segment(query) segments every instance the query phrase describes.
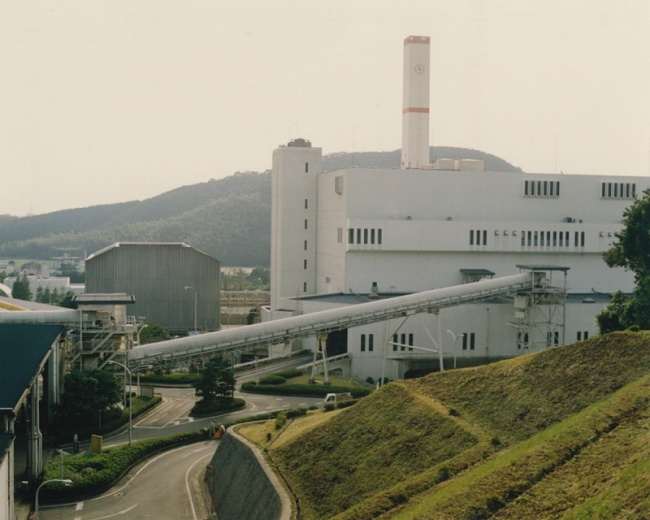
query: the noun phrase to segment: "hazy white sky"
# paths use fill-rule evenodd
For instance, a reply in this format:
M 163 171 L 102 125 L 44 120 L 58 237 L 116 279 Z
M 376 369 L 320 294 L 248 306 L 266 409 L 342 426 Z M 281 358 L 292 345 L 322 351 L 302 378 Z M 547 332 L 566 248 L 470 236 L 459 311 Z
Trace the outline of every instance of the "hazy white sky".
M 0 168 L 2 183 L 0 214 L 20 215 L 147 198 L 177 187 L 248 170 L 262 171 L 271 167 L 271 150 L 297 136 L 308 138 L 325 152 L 395 150 L 401 146 L 402 58 L 403 39 L 410 34 L 431 36 L 431 144 L 474 148 L 493 153 L 530 172 L 600 173 L 650 175 L 650 1 L 570 0 L 543 2 L 536 0 L 385 0 L 261 1 L 69 0 L 18 2 L 5 0 L 0 5 Z

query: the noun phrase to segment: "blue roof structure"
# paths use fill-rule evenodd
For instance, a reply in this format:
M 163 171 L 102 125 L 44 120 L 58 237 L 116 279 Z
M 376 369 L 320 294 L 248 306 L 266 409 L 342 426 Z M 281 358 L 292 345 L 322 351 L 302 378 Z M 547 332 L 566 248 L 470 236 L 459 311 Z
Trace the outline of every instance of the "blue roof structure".
M 58 339 L 65 327 L 59 325 L 3 324 L 0 324 L 0 411 L 13 410 L 36 376 L 53 343 Z

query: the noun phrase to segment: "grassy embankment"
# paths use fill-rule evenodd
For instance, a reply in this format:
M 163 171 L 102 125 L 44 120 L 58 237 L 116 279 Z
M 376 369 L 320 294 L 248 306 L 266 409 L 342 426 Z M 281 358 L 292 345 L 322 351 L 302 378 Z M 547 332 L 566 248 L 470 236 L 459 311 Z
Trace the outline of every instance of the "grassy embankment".
M 418 380 L 393 382 L 347 409 L 295 420 L 277 434 L 271 423 L 252 433 L 248 427 L 242 431 L 267 450 L 298 500 L 300 518 L 368 519 L 373 518 L 439 519 L 520 518 L 650 518 L 650 336 L 646 333 L 618 333 L 482 367 L 437 373 Z

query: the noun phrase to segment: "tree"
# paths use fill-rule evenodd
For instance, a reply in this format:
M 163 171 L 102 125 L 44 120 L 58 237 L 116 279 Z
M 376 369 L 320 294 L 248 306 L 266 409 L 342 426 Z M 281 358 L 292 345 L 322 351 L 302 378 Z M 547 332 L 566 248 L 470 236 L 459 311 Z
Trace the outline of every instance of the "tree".
M 142 328 L 139 336 L 140 340 L 140 344 L 153 343 L 170 339 L 171 337 L 167 329 L 164 329 L 161 325 L 157 323 L 151 322 L 152 323 L 147 323 L 146 327 Z
M 607 308 L 596 317 L 601 334 L 619 330 L 624 330 L 631 327 L 650 328 L 650 189 L 643 191 L 643 197 L 634 201 L 634 203 L 623 212 L 623 230 L 615 235 L 617 239 L 608 250 L 604 252 L 603 258 L 609 267 L 621 267 L 633 271 L 635 275 L 635 288 L 631 298 L 627 297 L 619 291 L 612 298 Z
M 74 371 L 67 374 L 64 379 L 64 390 L 58 410 L 61 418 L 67 429 L 80 428 L 98 424 L 102 416 L 106 417 L 107 412 L 117 409 L 116 404 L 122 400 L 122 385 L 112 372 L 101 370 L 93 370 L 91 371 Z
M 31 301 L 32 297 L 32 293 L 30 287 L 30 283 L 26 272 L 24 272 L 22 278 L 18 275 L 14 283 L 12 288 L 12 292 L 13 298 L 27 301 Z
M 634 272 L 636 281 L 650 276 L 650 188 L 643 192 L 643 197 L 637 200 L 623 212 L 623 221 L 624 227 L 622 231 L 615 234 L 617 239 L 602 256 L 609 267 L 623 267 Z
M 73 301 L 73 299 L 75 295 L 72 291 L 67 291 L 59 304 L 62 307 L 66 308 L 75 309 L 76 305 Z
M 222 400 L 233 397 L 236 380 L 230 363 L 221 356 L 210 359 L 201 373 L 201 377 L 194 385 L 196 395 L 200 397 L 208 403 L 214 403 L 215 401 Z

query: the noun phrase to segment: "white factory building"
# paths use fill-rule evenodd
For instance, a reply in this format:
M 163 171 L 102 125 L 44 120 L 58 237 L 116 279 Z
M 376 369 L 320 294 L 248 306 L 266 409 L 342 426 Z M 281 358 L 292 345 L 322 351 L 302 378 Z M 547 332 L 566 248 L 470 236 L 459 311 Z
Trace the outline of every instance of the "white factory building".
M 646 176 L 541 174 L 483 171 L 482 161 L 441 160 L 429 165 L 429 38 L 411 36 L 404 41 L 404 85 L 402 169 L 349 169 L 323 172 L 322 150 L 299 138 L 273 152 L 271 303 L 266 320 L 330 309 L 377 299 L 466 283 L 481 283 L 479 279 L 512 275 L 533 266 L 547 266 L 551 282 L 563 294 L 566 288 L 566 304 L 539 300 L 531 317 L 522 309 L 532 304 L 514 298 L 474 302 L 441 310 L 439 315 L 426 314 L 340 331 L 327 338 L 328 355 L 345 354 L 344 373 L 363 378 L 399 378 L 437 366 L 441 346 L 445 367 L 462 366 L 490 358 L 510 357 L 586 338 L 598 332 L 595 317 L 607 304 L 612 291 L 632 292 L 634 275 L 621 269 L 609 269 L 601 254 L 610 247 L 622 225 L 623 212 L 650 184 Z M 313 347 L 315 340 L 305 340 L 306 346 Z

